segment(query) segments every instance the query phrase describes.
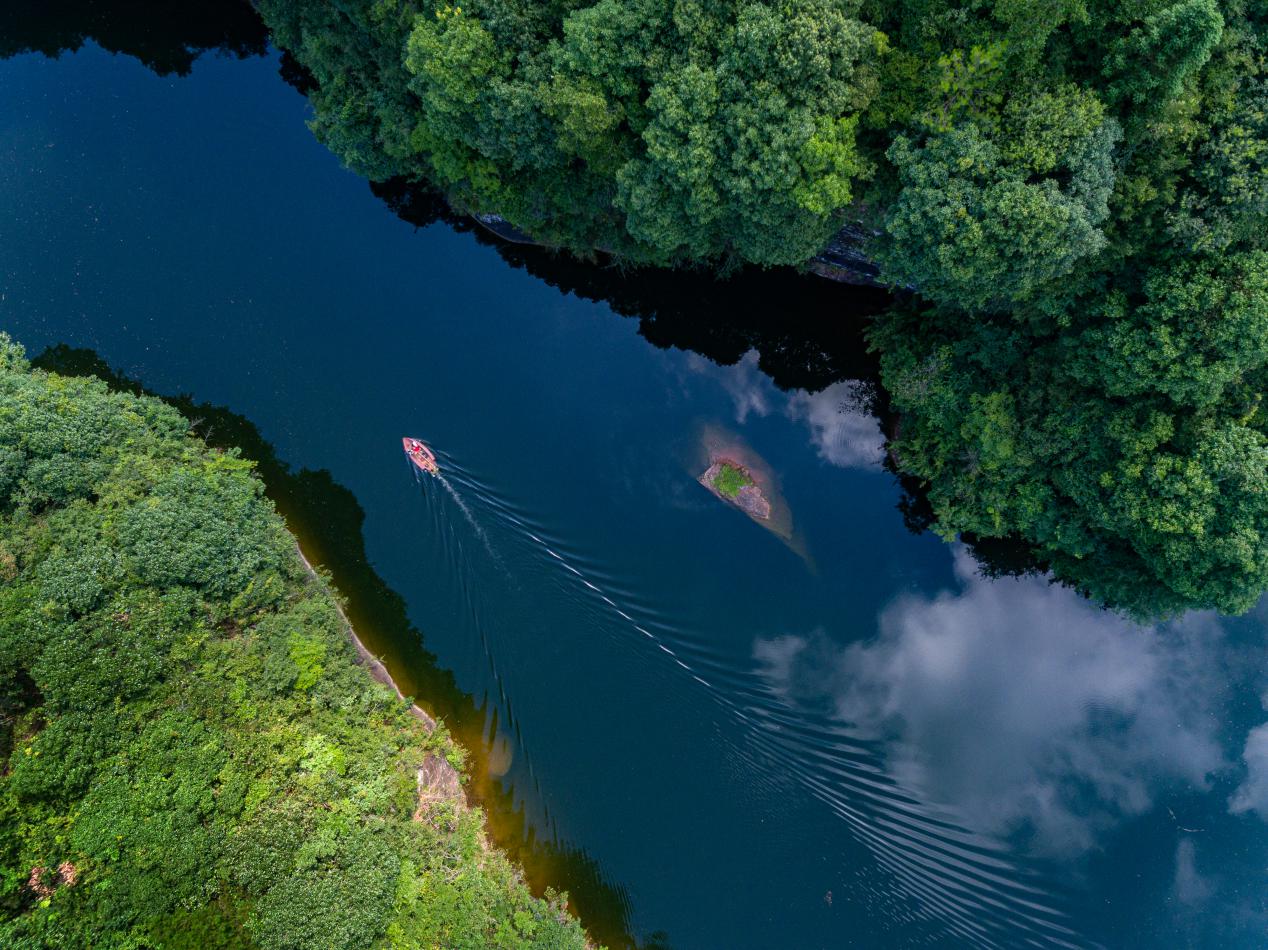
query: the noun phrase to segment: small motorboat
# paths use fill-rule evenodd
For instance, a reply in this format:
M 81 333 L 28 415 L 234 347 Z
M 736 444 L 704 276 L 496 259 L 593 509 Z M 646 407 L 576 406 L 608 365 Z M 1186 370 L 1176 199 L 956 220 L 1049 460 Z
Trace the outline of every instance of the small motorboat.
M 431 449 L 423 442 L 415 438 L 405 437 L 403 441 L 404 451 L 412 463 L 422 472 L 438 476 L 439 470 L 436 458 Z

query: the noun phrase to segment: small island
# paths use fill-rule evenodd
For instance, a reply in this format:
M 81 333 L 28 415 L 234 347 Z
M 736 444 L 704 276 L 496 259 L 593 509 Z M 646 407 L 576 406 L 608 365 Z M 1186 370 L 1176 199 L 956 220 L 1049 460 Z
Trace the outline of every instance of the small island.
M 721 500 L 734 505 L 751 517 L 760 521 L 769 521 L 771 516 L 771 504 L 758 486 L 749 470 L 739 462 L 729 458 L 719 458 L 698 478 L 699 482 Z
M 688 463 L 696 481 L 717 498 L 747 515 L 754 522 L 777 536 L 814 571 L 814 566 L 801 536 L 795 531 L 790 509 L 780 490 L 778 479 L 771 467 L 741 436 L 715 424 L 700 424 Z

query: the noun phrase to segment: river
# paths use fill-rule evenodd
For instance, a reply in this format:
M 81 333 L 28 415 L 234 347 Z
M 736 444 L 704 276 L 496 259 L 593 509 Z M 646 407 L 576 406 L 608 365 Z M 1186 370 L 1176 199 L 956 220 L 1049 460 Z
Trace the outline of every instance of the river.
M 587 927 L 611 945 L 707 950 L 916 946 L 1260 947 L 1266 940 L 1268 753 L 1263 608 L 1237 621 L 1204 613 L 1142 629 L 1034 576 L 989 578 L 968 548 L 918 532 L 919 509 L 884 465 L 882 425 L 868 410 L 873 370 L 861 332 L 884 296 L 782 271 L 717 282 L 700 276 L 630 274 L 491 244 L 469 228 L 408 222 L 329 154 L 307 131 L 308 103 L 279 76 L 278 56 L 206 56 L 164 75 L 89 42 L 76 52 L 17 54 L 0 63 L 0 325 L 36 354 L 59 344 L 87 352 L 50 354 L 50 365 L 99 365 L 160 393 L 206 404 L 200 431 L 247 445 L 308 551 L 334 571 L 356 622 L 402 683 L 474 748 L 475 795 L 488 804 L 497 840 L 525 863 L 534 885 L 568 887 Z M 788 506 L 796 543 L 765 531 L 697 485 L 704 440 L 723 438 L 766 462 Z M 401 452 L 401 435 L 421 436 L 437 449 L 446 481 L 415 478 Z

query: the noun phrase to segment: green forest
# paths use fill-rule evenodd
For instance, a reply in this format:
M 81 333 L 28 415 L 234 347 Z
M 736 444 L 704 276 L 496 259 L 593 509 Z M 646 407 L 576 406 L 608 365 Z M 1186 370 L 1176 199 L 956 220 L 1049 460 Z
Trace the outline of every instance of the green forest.
M 485 844 L 482 813 L 449 799 L 420 799 L 419 769 L 430 759 L 463 764 L 443 725 L 429 731 L 397 696 L 358 665 L 333 589 L 306 568 L 250 463 L 233 450 L 209 450 L 177 410 L 153 397 L 111 391 L 96 378 L 71 378 L 32 369 L 19 346 L 0 335 L 0 859 L 0 945 L 17 950 L 93 947 L 102 950 L 365 950 L 369 948 L 585 948 L 588 942 L 560 894 L 537 900 L 505 857 Z
M 1107 605 L 1150 618 L 1199 607 L 1245 612 L 1268 584 L 1268 418 L 1260 407 L 1268 378 L 1268 5 L 1261 0 L 860 0 L 597 0 L 473 0 L 459 7 L 402 0 L 259 0 L 275 39 L 306 71 L 315 134 L 349 166 L 374 181 L 401 178 L 438 188 L 458 210 L 498 215 L 542 243 L 586 256 L 604 252 L 623 265 L 805 265 L 846 225 L 861 226 L 884 282 L 900 291 L 897 304 L 871 326 L 887 406 L 897 417 L 889 460 L 923 494 L 940 534 L 1021 542 L 1059 579 Z

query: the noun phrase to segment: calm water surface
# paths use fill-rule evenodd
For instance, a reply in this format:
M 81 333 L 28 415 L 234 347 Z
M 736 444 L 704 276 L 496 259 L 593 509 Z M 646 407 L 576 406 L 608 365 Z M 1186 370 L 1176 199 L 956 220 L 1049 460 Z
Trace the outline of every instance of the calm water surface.
M 371 635 L 410 686 L 458 721 L 458 733 L 477 747 L 477 785 L 504 843 L 526 859 L 536 884 L 569 886 L 588 925 L 607 941 L 684 948 L 958 946 L 1265 947 L 1268 783 L 1262 611 L 1237 621 L 1197 614 L 1156 629 L 1136 627 L 1036 578 L 986 580 L 967 550 L 905 529 L 896 481 L 882 469 L 880 425 L 863 411 L 849 366 L 867 366 L 858 332 L 875 297 L 779 273 L 730 285 L 619 276 L 539 259 L 530 272 L 443 223 L 416 231 L 310 137 L 306 102 L 278 78 L 276 58 L 202 58 L 187 77 L 164 77 L 91 45 L 55 60 L 22 54 L 0 64 L 0 324 L 36 354 L 56 343 L 86 349 L 151 390 L 226 406 L 253 422 L 279 457 L 353 507 L 348 525 L 313 505 L 296 527 L 332 560 L 360 545 L 391 608 Z M 791 546 L 716 501 L 696 484 L 702 438 L 728 438 L 769 463 L 787 501 L 798 537 Z M 399 450 L 403 434 L 426 437 L 440 452 L 448 482 L 415 481 Z M 823 343 L 718 333 L 721 321 L 754 327 L 798 324 Z M 586 300 L 551 285 L 588 286 Z

